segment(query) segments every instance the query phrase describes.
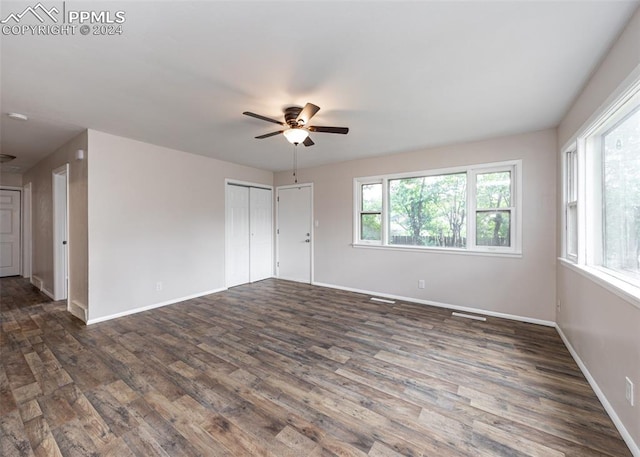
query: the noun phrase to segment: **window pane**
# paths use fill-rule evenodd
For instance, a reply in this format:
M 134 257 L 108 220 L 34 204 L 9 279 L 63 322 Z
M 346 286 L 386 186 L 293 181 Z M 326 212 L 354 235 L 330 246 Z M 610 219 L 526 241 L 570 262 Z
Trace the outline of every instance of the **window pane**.
M 361 240 L 376 241 L 381 241 L 381 214 L 361 214 L 361 225 L 360 223 L 361 231 Z
M 375 184 L 362 184 L 362 211 L 367 212 L 381 212 L 382 208 L 382 183 L 377 183 Z
M 574 203 L 567 206 L 567 254 L 574 256 L 577 256 L 577 205 Z
M 572 151 L 567 154 L 567 201 L 575 201 L 577 197 L 577 159 L 576 161 L 577 155 L 576 151 Z
M 636 279 L 640 279 L 640 156 L 640 107 L 616 126 L 603 136 L 603 226 L 604 236 L 603 265 Z
M 407 245 L 449 247 L 466 247 L 466 173 L 444 175 L 401 179 L 394 179 L 389 181 L 389 243 L 393 245 Z
M 511 174 L 509 170 L 504 172 L 497 172 L 478 174 L 476 182 L 476 190 L 477 208 L 502 208 L 511 206 Z
M 476 214 L 476 244 L 479 246 L 510 246 L 510 219 L 511 213 L 508 209 L 504 211 L 478 211 Z

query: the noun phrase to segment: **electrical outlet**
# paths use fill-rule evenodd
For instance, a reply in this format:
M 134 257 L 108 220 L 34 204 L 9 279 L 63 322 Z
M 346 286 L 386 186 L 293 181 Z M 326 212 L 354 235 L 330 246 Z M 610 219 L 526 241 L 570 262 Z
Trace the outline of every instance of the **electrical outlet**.
M 625 377 L 625 397 L 632 407 L 633 405 L 634 407 L 634 386 L 632 381 L 627 377 Z
M 163 287 L 163 285 L 161 281 L 158 281 L 156 284 L 156 291 L 162 291 Z
M 419 280 L 418 283 L 418 288 L 420 289 L 424 289 L 425 287 L 425 280 Z

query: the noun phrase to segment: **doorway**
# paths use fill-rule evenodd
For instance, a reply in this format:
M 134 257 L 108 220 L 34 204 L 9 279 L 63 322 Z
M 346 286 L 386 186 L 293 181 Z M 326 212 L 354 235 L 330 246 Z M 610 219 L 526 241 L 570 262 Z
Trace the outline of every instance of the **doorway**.
M 15 276 L 20 275 L 21 271 L 21 194 L 20 190 L 2 189 L 0 191 L 0 277 Z
M 68 163 L 52 171 L 53 199 L 53 226 L 54 286 L 53 296 L 54 300 L 64 300 L 68 298 L 68 284 L 69 280 L 68 275 Z
M 284 186 L 277 189 L 277 261 L 276 265 L 278 278 L 307 283 L 312 283 L 313 237 L 312 184 L 302 184 L 291 186 Z

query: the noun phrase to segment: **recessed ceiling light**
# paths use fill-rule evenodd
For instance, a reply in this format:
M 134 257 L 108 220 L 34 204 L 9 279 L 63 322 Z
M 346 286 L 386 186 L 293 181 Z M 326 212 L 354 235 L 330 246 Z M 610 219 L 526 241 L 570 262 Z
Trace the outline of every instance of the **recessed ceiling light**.
M 8 117 L 12 118 L 10 119 L 21 120 L 25 121 L 29 119 L 28 118 L 26 115 L 18 113 L 13 113 L 13 112 L 11 113 L 7 113 Z

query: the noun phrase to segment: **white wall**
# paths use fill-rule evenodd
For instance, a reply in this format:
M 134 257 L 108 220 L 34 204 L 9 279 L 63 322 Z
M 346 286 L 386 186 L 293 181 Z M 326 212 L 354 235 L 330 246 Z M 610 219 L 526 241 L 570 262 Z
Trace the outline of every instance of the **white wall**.
M 22 174 L 10 173 L 0 172 L 0 186 L 17 187 L 22 187 Z
M 527 134 L 348 162 L 300 170 L 299 182 L 314 182 L 314 217 L 319 224 L 315 231 L 315 282 L 337 286 L 436 302 L 522 317 L 534 320 L 555 321 L 555 227 L 556 223 L 555 206 L 555 160 L 556 140 L 555 129 Z M 411 252 L 355 248 L 351 246 L 353 230 L 353 178 L 391 173 L 433 169 L 506 160 L 523 159 L 523 254 L 521 258 L 512 258 L 429 252 Z M 291 184 L 291 172 L 276 173 L 276 185 Z M 419 279 L 425 279 L 426 287 L 423 291 L 417 287 Z
M 640 343 L 640 309 L 587 277 L 560 263 L 558 269 L 558 297 L 562 303 L 557 318 L 558 325 L 596 383 L 604 400 L 612 409 L 610 413 L 627 431 L 626 438 L 636 455 L 640 456 Z M 585 126 L 630 75 L 640 75 L 640 10 L 638 10 L 624 31 L 576 100 L 558 128 L 558 151 Z M 635 384 L 636 403 L 634 408 L 625 401 L 624 376 L 629 376 Z M 562 198 L 559 193 L 558 204 L 558 218 L 563 212 Z M 558 153 L 558 170 L 561 161 Z M 559 229 L 558 240 L 562 236 Z
M 87 282 L 88 255 L 87 250 L 87 154 L 82 162 L 75 160 L 75 154 L 78 149 L 87 150 L 87 133 L 83 132 L 62 146 L 23 174 L 22 184 L 32 183 L 32 276 L 42 280 L 44 290 L 51 295 L 53 291 L 53 205 L 52 170 L 69 163 L 69 174 L 68 215 L 69 219 L 68 238 L 69 299 L 78 303 L 86 304 L 88 295 Z
M 89 320 L 94 322 L 115 315 L 120 315 L 225 288 L 225 178 L 272 185 L 273 173 L 89 130 L 89 144 L 91 159 L 89 163 Z M 162 282 L 162 290 L 156 290 L 157 282 Z

